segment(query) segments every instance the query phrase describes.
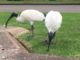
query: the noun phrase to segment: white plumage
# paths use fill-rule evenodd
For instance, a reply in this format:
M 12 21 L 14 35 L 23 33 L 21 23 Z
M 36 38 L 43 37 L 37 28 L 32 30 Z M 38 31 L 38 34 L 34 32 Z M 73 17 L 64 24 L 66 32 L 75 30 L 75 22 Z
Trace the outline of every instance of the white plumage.
M 27 10 L 25 10 L 21 12 L 20 16 L 17 17 L 16 20 L 22 22 L 29 21 L 33 21 L 31 22 L 36 21 L 43 21 L 45 17 L 43 13 L 37 10 L 29 9 Z
M 32 33 L 32 37 L 33 35 L 34 26 L 32 25 L 34 25 L 34 21 L 43 21 L 45 17 L 43 13 L 37 10 L 29 9 L 30 10 L 25 10 L 21 12 L 20 16 L 19 16 L 15 19 L 20 22 L 24 22 L 29 21 L 31 25 Z
M 52 11 L 48 12 L 48 13 L 45 19 L 45 25 L 47 28 L 49 32 L 53 32 L 53 33 L 57 31 L 60 27 L 62 22 L 62 17 L 60 13 L 61 12 L 55 11 Z
M 20 22 L 24 22 L 29 21 L 31 25 L 32 35 L 33 35 L 34 26 L 32 25 L 34 25 L 34 21 L 43 21 L 45 18 L 44 14 L 41 12 L 37 10 L 31 9 L 26 10 L 22 11 L 20 15 L 17 14 L 13 12 L 6 22 L 5 25 L 6 28 L 9 21 L 12 17 L 16 17 L 16 20 Z
M 45 21 L 45 25 L 48 31 L 48 50 L 47 50 L 48 52 L 51 44 L 52 39 L 54 39 L 56 32 L 60 27 L 62 22 L 62 14 L 61 16 L 60 12 L 56 11 L 52 11 L 48 12 L 48 14 L 46 16 Z

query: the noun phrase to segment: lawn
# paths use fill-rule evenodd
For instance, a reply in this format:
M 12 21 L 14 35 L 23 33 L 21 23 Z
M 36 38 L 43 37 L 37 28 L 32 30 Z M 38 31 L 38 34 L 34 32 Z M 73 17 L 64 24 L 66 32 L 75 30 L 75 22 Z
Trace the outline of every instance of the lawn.
M 74 4 L 72 5 L 76 4 L 80 4 L 80 0 L 0 0 L 0 4 Z
M 63 19 L 62 27 L 57 31 L 55 39 L 53 40 L 51 45 L 50 50 L 49 52 L 46 51 L 47 47 L 47 44 L 44 44 L 43 42 L 46 38 L 47 40 L 47 29 L 45 27 L 43 22 L 35 22 L 35 36 L 33 38 L 29 38 L 29 35 L 31 34 L 25 34 L 17 38 L 19 39 L 26 45 L 31 53 L 32 53 L 47 54 L 55 56 L 80 56 L 80 13 L 62 13 Z M 19 23 L 15 21 L 15 18 L 13 18 L 8 25 L 9 26 L 17 26 L 22 27 L 27 29 L 30 28 L 29 22 L 22 24 L 24 23 Z M 3 25 L 10 14 L 9 12 L 0 12 L 0 25 Z

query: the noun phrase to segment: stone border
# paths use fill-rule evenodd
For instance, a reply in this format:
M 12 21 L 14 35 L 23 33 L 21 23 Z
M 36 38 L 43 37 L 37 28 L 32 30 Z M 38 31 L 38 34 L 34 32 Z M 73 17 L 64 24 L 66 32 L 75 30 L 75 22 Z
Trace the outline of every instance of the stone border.
M 5 30 L 14 36 L 15 37 L 17 37 L 21 35 L 26 33 L 30 33 L 30 31 L 24 28 L 18 27 L 9 27 Z

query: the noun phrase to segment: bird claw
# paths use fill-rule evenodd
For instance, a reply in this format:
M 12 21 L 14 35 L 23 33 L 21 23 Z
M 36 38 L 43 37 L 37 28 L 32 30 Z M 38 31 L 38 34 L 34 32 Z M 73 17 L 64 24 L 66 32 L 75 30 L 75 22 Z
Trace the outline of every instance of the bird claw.
M 48 40 L 44 40 L 46 41 L 42 41 L 42 43 L 47 44 L 48 44 Z
M 31 33 L 32 30 L 29 28 L 28 29 Z
M 30 40 L 34 37 L 32 36 L 27 36 L 27 39 Z
M 49 52 L 49 49 L 45 50 L 48 52 Z

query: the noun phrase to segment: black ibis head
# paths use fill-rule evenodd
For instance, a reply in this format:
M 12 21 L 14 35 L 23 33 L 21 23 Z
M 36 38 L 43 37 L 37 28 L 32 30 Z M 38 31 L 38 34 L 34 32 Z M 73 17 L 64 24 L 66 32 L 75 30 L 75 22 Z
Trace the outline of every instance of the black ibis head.
M 5 24 L 5 28 L 7 28 L 8 23 L 13 17 L 17 17 L 18 15 L 18 14 L 13 12 L 13 14 L 12 12 L 9 18 L 8 18 Z

